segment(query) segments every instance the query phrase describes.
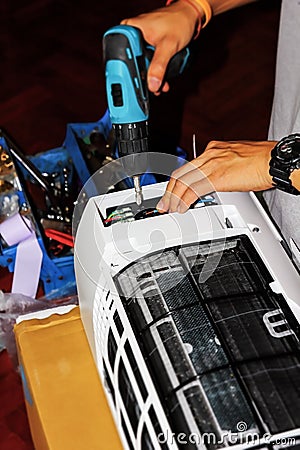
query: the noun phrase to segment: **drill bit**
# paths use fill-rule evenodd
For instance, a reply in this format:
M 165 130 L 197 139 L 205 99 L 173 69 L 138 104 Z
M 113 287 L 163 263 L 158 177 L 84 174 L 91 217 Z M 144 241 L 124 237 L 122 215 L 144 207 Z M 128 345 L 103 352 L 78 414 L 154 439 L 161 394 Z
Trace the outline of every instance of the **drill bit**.
M 143 200 L 142 189 L 140 185 L 140 177 L 138 176 L 133 176 L 133 179 L 135 191 L 135 200 L 138 206 L 139 206 L 142 204 Z

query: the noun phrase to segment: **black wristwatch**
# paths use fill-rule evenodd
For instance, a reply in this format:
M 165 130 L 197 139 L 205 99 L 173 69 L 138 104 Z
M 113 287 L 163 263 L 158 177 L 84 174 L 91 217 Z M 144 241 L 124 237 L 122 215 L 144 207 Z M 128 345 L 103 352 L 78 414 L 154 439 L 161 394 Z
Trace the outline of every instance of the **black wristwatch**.
M 292 134 L 280 140 L 271 152 L 270 168 L 269 172 L 273 180 L 273 185 L 279 189 L 294 195 L 300 195 L 300 191 L 293 186 L 290 179 L 290 174 L 295 170 L 300 168 L 300 133 Z

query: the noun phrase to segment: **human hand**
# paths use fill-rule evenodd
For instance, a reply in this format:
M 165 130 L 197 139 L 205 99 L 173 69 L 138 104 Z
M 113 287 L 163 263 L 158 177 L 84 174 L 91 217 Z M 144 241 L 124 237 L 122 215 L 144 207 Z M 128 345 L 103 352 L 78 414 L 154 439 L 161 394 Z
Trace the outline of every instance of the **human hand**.
M 149 90 L 158 95 L 160 91 L 167 92 L 169 88 L 168 82 L 162 85 L 167 65 L 172 56 L 186 46 L 191 40 L 194 34 L 198 16 L 194 8 L 187 3 L 179 0 L 178 2 L 174 3 L 169 6 L 161 8 L 149 13 L 143 14 L 133 18 L 123 20 L 121 23 L 125 25 L 130 25 L 138 28 L 142 31 L 145 41 L 156 48 L 148 70 L 147 78 Z
M 241 191 L 258 191 L 268 189 L 272 187 L 272 179 L 269 173 L 270 152 L 277 143 L 273 141 L 252 142 L 248 141 L 233 142 L 211 141 L 202 154 L 191 162 L 186 164 L 173 172 L 164 195 L 157 205 L 158 210 L 183 213 L 202 195 L 216 191 L 222 192 Z

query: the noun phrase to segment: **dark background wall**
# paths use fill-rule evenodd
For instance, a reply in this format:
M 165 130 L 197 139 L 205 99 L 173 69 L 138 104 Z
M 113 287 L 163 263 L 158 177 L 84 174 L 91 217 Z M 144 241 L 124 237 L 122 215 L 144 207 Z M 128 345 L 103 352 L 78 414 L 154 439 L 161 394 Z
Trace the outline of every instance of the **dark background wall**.
M 106 108 L 101 42 L 102 35 L 111 26 L 118 24 L 121 19 L 161 6 L 162 2 L 155 0 L 139 2 L 132 0 L 123 1 L 117 0 L 104 1 L 98 0 L 74 1 L 66 0 L 19 0 L 15 2 L 3 0 L 1 4 L 0 43 L 1 55 L 0 86 L 0 126 L 5 127 L 28 154 L 58 146 L 64 141 L 66 123 L 95 121 L 102 116 Z M 210 139 L 262 139 L 266 137 L 272 98 L 280 0 L 262 0 L 256 3 L 228 12 L 215 18 L 203 32 L 194 45 L 194 60 L 191 68 L 184 76 L 174 82 L 170 93 L 151 102 L 151 122 L 156 144 L 154 150 L 162 150 L 171 144 L 179 144 L 189 151 L 192 143 L 192 134 L 195 133 L 199 152 Z

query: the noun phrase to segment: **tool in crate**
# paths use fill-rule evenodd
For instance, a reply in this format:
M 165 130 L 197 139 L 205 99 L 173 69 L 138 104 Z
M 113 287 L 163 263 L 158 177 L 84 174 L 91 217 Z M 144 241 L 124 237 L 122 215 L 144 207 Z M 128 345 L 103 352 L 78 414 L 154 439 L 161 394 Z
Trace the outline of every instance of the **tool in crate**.
M 42 173 L 30 159 L 24 155 L 18 146 L 4 130 L 0 130 L 0 246 L 0 265 L 7 267 L 9 271 L 14 273 L 12 284 L 12 293 L 20 293 L 35 298 L 41 278 L 45 295 L 57 290 L 63 291 L 67 288 L 75 292 L 71 229 L 71 221 L 73 209 L 73 194 L 70 188 L 72 178 L 70 161 L 59 158 L 54 171 Z

